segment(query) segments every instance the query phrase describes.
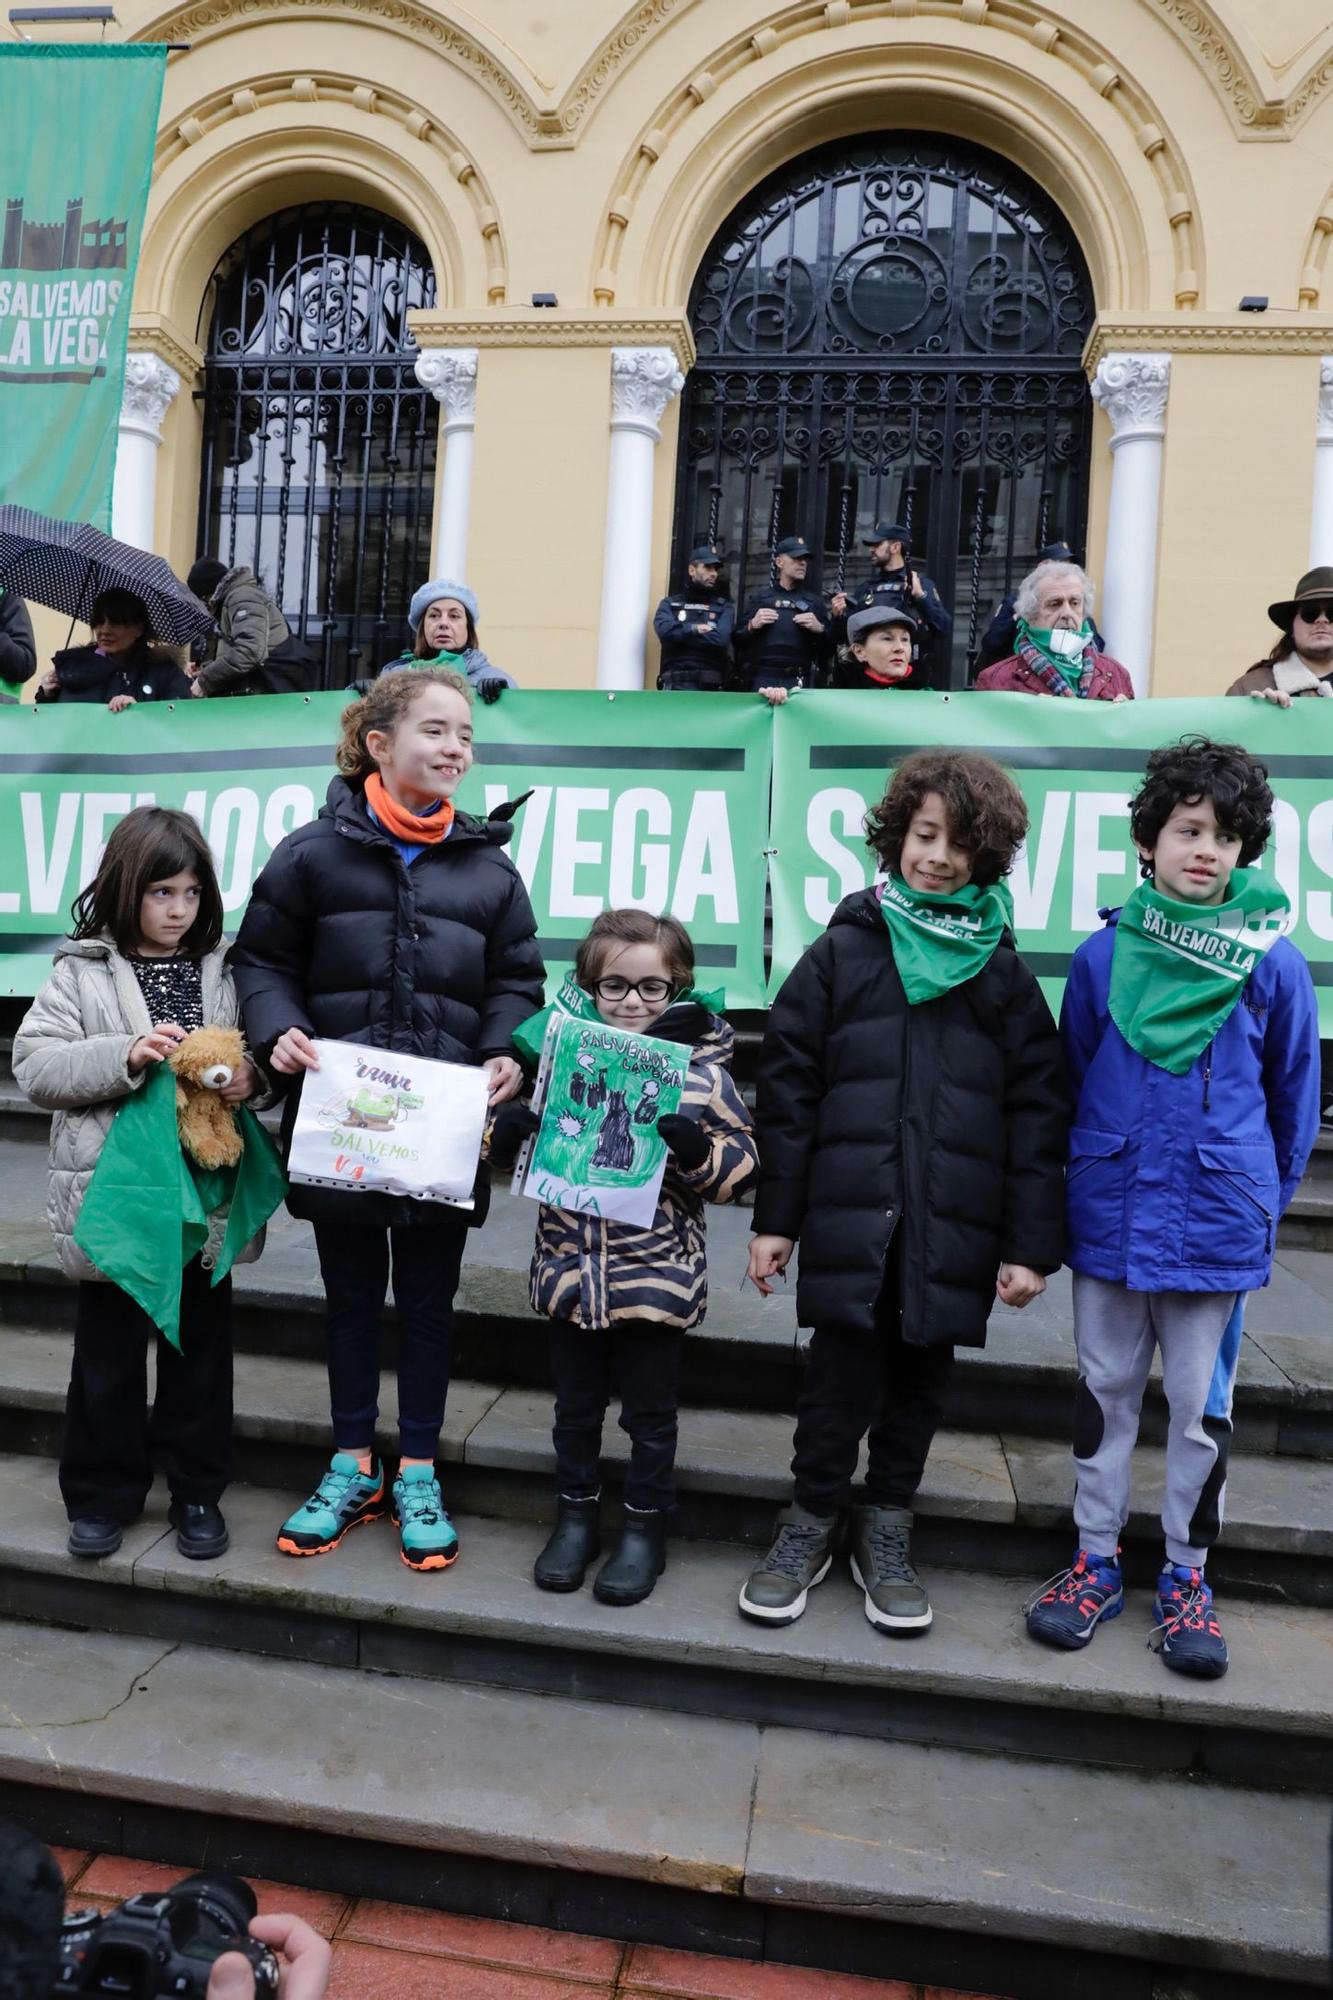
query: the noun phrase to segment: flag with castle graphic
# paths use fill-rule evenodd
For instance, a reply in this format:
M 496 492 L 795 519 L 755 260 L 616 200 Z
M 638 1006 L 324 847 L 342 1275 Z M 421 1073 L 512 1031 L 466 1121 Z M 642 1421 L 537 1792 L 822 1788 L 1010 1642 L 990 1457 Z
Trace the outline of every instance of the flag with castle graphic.
M 20 43 L 0 47 L 0 381 L 0 498 L 50 516 L 110 528 L 111 501 L 135 272 L 151 172 L 166 59 L 165 47 L 145 45 L 76 46 Z

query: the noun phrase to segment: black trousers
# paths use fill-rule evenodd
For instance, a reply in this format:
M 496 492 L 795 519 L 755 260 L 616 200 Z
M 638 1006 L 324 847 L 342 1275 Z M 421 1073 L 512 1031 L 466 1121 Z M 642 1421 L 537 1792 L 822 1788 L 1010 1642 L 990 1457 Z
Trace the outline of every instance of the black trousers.
M 556 1319 L 550 1325 L 550 1347 L 556 1391 L 553 1437 L 560 1493 L 568 1498 L 591 1499 L 599 1491 L 602 1428 L 614 1386 L 621 1396 L 620 1426 L 631 1441 L 630 1462 L 624 1485 L 625 1503 L 639 1510 L 671 1509 L 675 1499 L 674 1467 L 677 1441 L 679 1364 L 683 1337 L 681 1330 L 651 1322 L 620 1322 L 608 1330 L 590 1330 Z
M 326 1301 L 327 1360 L 334 1442 L 337 1447 L 364 1453 L 373 1447 L 380 1387 L 380 1320 L 392 1272 L 393 1295 L 399 1322 L 398 1381 L 400 1451 L 407 1457 L 429 1459 L 436 1457 L 450 1375 L 453 1307 L 468 1228 L 463 1213 L 442 1209 L 426 1223 L 400 1228 L 317 1221 L 314 1230 Z
M 941 1416 L 954 1357 L 953 1348 L 909 1345 L 902 1338 L 895 1284 L 887 1284 L 877 1307 L 875 1332 L 871 1335 L 836 1325 L 818 1326 L 813 1333 L 798 1405 L 792 1466 L 797 1503 L 814 1514 L 832 1516 L 849 1501 L 861 1438 L 868 1432 L 867 1499 L 874 1504 L 911 1508 Z
M 90 1281 L 79 1284 L 72 1365 L 60 1459 L 60 1488 L 70 1520 L 104 1518 L 128 1525 L 140 1517 L 158 1465 L 175 1500 L 216 1505 L 230 1479 L 232 1414 L 231 1277 L 212 1287 L 197 1257 L 184 1269 L 180 1317 L 181 1349 L 178 1353 L 128 1294 L 110 1282 Z M 151 1416 L 147 1408 L 147 1353 L 151 1343 L 156 1352 L 156 1389 Z

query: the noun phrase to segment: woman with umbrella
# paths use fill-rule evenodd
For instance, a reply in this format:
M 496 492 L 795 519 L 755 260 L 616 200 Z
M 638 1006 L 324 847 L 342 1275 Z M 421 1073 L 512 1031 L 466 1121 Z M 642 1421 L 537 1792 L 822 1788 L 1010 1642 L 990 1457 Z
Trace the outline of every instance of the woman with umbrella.
M 37 702 L 65 701 L 104 704 L 114 713 L 142 701 L 188 699 L 192 684 L 175 660 L 152 645 L 148 610 L 140 598 L 126 589 L 103 590 L 94 601 L 91 613 L 92 643 L 55 653 L 51 670 L 35 690 Z

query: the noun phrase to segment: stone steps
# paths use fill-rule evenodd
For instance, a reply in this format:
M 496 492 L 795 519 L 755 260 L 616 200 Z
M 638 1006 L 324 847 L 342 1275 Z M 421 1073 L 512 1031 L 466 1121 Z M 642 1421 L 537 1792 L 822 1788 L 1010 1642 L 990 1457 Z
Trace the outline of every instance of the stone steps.
M 1333 1344 L 1309 1329 L 1312 1289 L 1279 1264 L 1271 1288 L 1250 1297 L 1237 1389 L 1234 1452 L 1333 1458 Z M 997 1306 L 985 1351 L 959 1350 L 946 1410 L 946 1424 L 957 1430 L 1015 1431 L 1064 1444 L 1069 1439 L 1076 1374 L 1068 1272 L 1053 1276 L 1045 1296 L 1020 1314 Z M 762 1301 L 748 1288 L 741 1294 L 730 1285 L 730 1264 L 741 1267 L 746 1218 L 714 1216 L 715 1268 L 708 1319 L 685 1339 L 681 1391 L 688 1402 L 792 1413 L 802 1374 L 802 1341 L 791 1297 Z M 493 1223 L 469 1245 L 455 1320 L 454 1376 L 477 1377 L 511 1387 L 543 1387 L 549 1380 L 546 1322 L 529 1310 L 524 1257 L 532 1228 L 528 1205 L 497 1192 Z M 306 1261 L 282 1248 L 235 1276 L 234 1337 L 237 1351 L 315 1361 L 323 1357 L 323 1294 Z M 0 1257 L 0 1323 L 36 1330 L 72 1328 L 76 1292 L 56 1268 L 45 1231 L 36 1227 L 23 1247 L 34 1254 Z M 1144 1406 L 1143 1442 L 1165 1443 L 1167 1415 L 1156 1363 Z M 501 1232 L 518 1237 L 526 1224 L 528 1233 L 510 1267 L 478 1260 L 500 1254 Z M 386 1369 L 396 1361 L 396 1318 L 391 1308 L 385 1315 L 383 1358 Z
M 1067 1445 L 1014 1433 L 942 1431 L 936 1438 L 917 1503 L 919 1554 L 929 1564 L 1027 1577 L 1050 1573 L 1069 1559 L 1072 1470 Z M 1300 1604 L 1333 1605 L 1333 1462 L 1239 1454 L 1233 1462 L 1225 1535 L 1210 1560 L 1210 1574 L 1220 1588 Z M 770 1537 L 774 1510 L 788 1498 L 791 1419 L 778 1413 L 686 1406 L 681 1410 L 676 1531 L 685 1539 L 720 1539 L 762 1548 Z M 489 1517 L 540 1523 L 549 1517 L 553 1477 L 550 1391 L 457 1379 L 451 1389 L 440 1453 L 450 1506 Z M 301 1494 L 312 1488 L 328 1458 L 328 1413 L 324 1370 L 313 1362 L 243 1354 L 236 1364 L 235 1462 L 237 1479 Z M 0 1345 L 0 1449 L 52 1458 L 57 1454 L 69 1360 L 68 1335 L 8 1329 Z M 1136 1505 L 1124 1538 L 1130 1574 L 1148 1582 L 1158 1561 L 1164 1452 L 1148 1446 L 1136 1454 Z M 618 1482 L 628 1449 L 611 1413 L 603 1447 L 610 1482 Z M 396 1448 L 394 1386 L 386 1379 L 378 1443 L 387 1454 Z
M 1105 1770 L 530 1692 L 377 1675 L 342 1666 L 253 1658 L 156 1638 L 11 1625 L 0 1627 L 8 1725 L 0 1734 L 0 1801 L 33 1809 L 49 1836 L 107 1822 L 106 1801 L 131 1846 L 208 1800 L 208 1857 L 258 1868 L 280 1837 L 286 1880 L 316 1866 L 325 1887 L 354 1867 L 363 1892 L 477 1901 L 484 1881 L 495 1915 L 538 1882 L 547 1898 L 600 1894 L 603 1926 L 610 1897 L 688 1942 L 702 1934 L 806 1962 L 856 1969 L 891 1947 L 895 1970 L 942 1962 L 1019 1995 L 1222 1995 L 1314 1989 L 1324 1977 L 1327 1813 L 1321 1801 L 1165 1774 Z
M 598 1604 L 589 1589 L 559 1597 L 537 1591 L 530 1573 L 546 1527 L 458 1514 L 461 1557 L 447 1575 L 416 1576 L 401 1563 L 391 1523 L 371 1524 L 328 1557 L 297 1562 L 276 1552 L 273 1536 L 293 1496 L 252 1486 L 233 1486 L 225 1500 L 233 1547 L 217 1562 L 190 1562 L 177 1551 L 160 1486 L 116 1555 L 95 1564 L 70 1557 L 54 1468 L 15 1458 L 0 1470 L 0 1616 L 416 1677 L 599 1699 L 613 1703 L 1116 1768 L 1179 1772 L 1274 1790 L 1333 1792 L 1333 1721 L 1326 1695 L 1333 1612 L 1231 1599 L 1224 1610 L 1235 1663 L 1222 1683 L 1200 1685 L 1169 1672 L 1150 1650 L 1151 1592 L 1132 1592 L 1125 1613 L 1098 1634 L 1092 1656 L 1040 1648 L 1024 1632 L 1020 1607 L 1041 1580 L 942 1569 L 929 1575 L 936 1622 L 927 1636 L 894 1640 L 870 1627 L 845 1562 L 840 1560 L 795 1626 L 768 1629 L 741 1618 L 735 1599 L 755 1552 L 735 1544 L 672 1541 L 667 1572 L 647 1602 L 624 1611 Z

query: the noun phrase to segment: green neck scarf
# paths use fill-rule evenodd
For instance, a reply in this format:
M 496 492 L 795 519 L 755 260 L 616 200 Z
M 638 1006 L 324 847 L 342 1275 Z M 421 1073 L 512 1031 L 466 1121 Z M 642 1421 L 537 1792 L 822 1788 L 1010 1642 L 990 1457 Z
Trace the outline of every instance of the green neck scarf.
M 895 872 L 885 881 L 879 892 L 881 913 L 889 931 L 896 965 L 910 1006 L 937 998 L 980 973 L 993 955 L 1005 929 L 1013 924 L 1012 898 L 1003 883 L 982 888 L 972 882 L 944 895 L 915 891 Z
M 413 669 L 441 666 L 453 668 L 460 666 L 466 655 L 441 649 L 436 655 L 428 657 L 419 657 L 412 653 L 406 652 L 401 656 L 403 663 Z
M 246 1105 L 236 1107 L 243 1144 L 242 1157 L 235 1167 L 206 1171 L 189 1158 L 179 1144 L 175 1076 L 163 1062 L 118 1107 L 80 1207 L 73 1234 L 76 1243 L 104 1275 L 133 1298 L 177 1351 L 182 1346 L 179 1319 L 181 1283 L 185 1265 L 210 1243 L 214 1245 L 211 1282 L 215 1286 L 285 1198 L 286 1179 L 274 1142 Z
M 1108 1003 L 1111 1019 L 1128 1044 L 1159 1069 L 1182 1076 L 1217 1033 L 1237 1003 L 1254 968 L 1288 926 L 1290 905 L 1277 880 L 1256 869 L 1235 869 L 1225 902 L 1205 908 L 1167 898 L 1145 881 L 1129 897 L 1119 915 L 1114 941 Z
M 1017 626 L 1019 636 L 1027 639 L 1038 651 L 1049 666 L 1056 671 L 1072 690 L 1078 690 L 1085 663 L 1084 653 L 1092 631 L 1090 621 L 1085 619 L 1080 629 L 1080 651 L 1071 657 L 1053 650 L 1051 645 L 1052 633 L 1049 628 L 1030 627 L 1025 620 L 1019 620 Z
M 512 1040 L 521 1058 L 535 1069 L 540 1062 L 547 1026 L 552 1014 L 558 1013 L 582 1020 L 595 1022 L 601 1019 L 593 996 L 579 985 L 571 972 L 566 975 L 553 1001 L 520 1024 L 513 1034 Z M 700 1004 L 711 1013 L 721 1013 L 725 1005 L 725 994 L 722 988 L 704 992 L 692 986 L 675 997 L 671 1005 L 687 1002 Z M 652 1024 L 643 1032 L 652 1033 Z

